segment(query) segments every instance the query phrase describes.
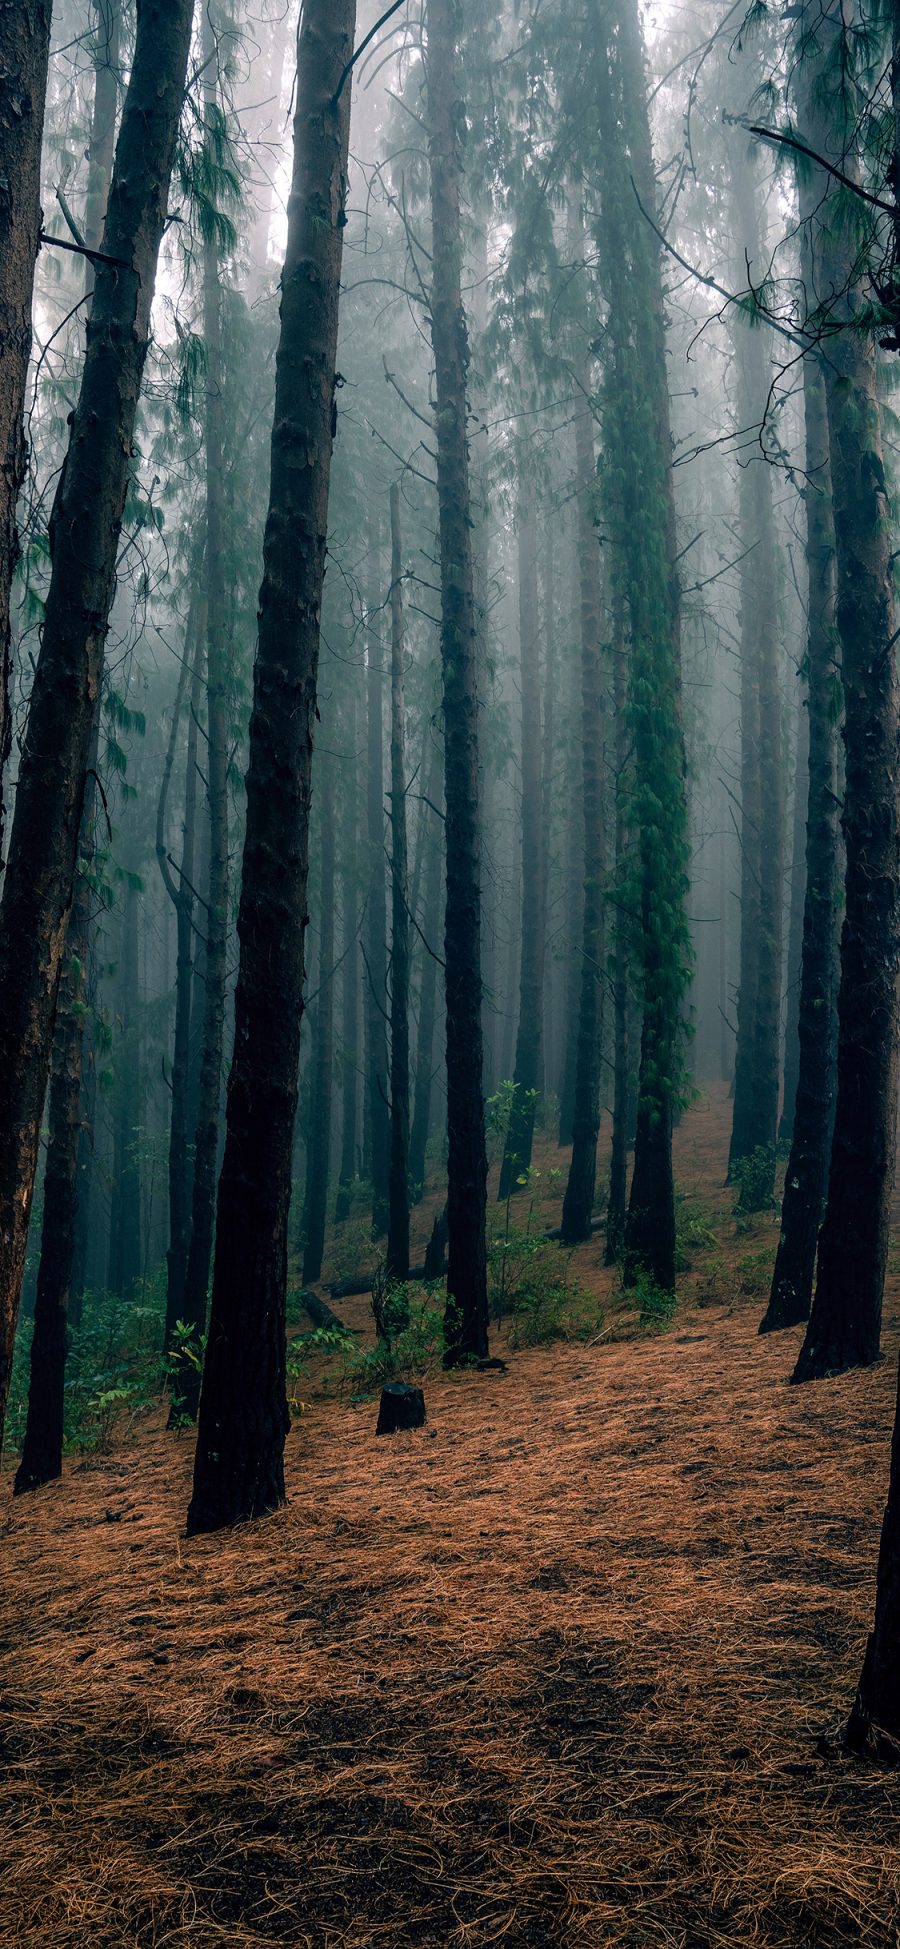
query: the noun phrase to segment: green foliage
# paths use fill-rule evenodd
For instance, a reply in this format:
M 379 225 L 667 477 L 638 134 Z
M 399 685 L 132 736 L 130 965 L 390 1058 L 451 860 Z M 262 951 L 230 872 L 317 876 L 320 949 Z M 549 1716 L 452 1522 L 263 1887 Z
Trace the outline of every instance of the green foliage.
M 738 1261 L 736 1269 L 736 1285 L 738 1293 L 743 1296 L 755 1298 L 765 1296 L 770 1289 L 772 1274 L 772 1250 L 767 1247 L 755 1253 L 745 1255 Z
M 658 1286 L 646 1271 L 640 1269 L 634 1283 L 633 1292 L 637 1299 L 641 1325 L 650 1328 L 662 1328 L 670 1324 L 677 1310 L 677 1299 L 674 1293 Z
M 705 1210 L 700 1200 L 680 1190 L 676 1195 L 676 1239 L 675 1262 L 676 1271 L 681 1272 L 689 1268 L 698 1254 L 716 1246 L 717 1242 L 713 1216 Z
M 292 1417 L 300 1417 L 306 1410 L 307 1403 L 301 1390 L 308 1383 L 314 1357 L 338 1355 L 345 1359 L 354 1345 L 352 1335 L 345 1329 L 318 1327 L 291 1342 L 287 1354 L 286 1373 L 288 1406 Z
M 184 1399 L 184 1382 L 202 1371 L 205 1340 L 191 1324 L 179 1318 L 175 1324 L 170 1348 L 165 1360 L 165 1371 L 172 1407 L 172 1419 L 175 1426 L 190 1425 L 190 1417 L 181 1413 L 178 1405 Z
M 533 1346 L 559 1340 L 588 1339 L 598 1332 L 603 1322 L 602 1309 L 590 1293 L 571 1277 L 571 1255 L 557 1245 L 524 1232 L 507 1231 L 490 1245 L 488 1264 L 489 1305 L 493 1320 L 510 1320 L 509 1336 L 512 1347 Z
M 736 1190 L 734 1214 L 738 1216 L 773 1209 L 775 1200 L 773 1189 L 775 1162 L 775 1150 L 766 1146 L 758 1146 L 748 1157 L 735 1160 L 731 1174 Z
M 431 1370 L 440 1363 L 444 1347 L 444 1293 L 442 1281 L 433 1284 L 389 1282 L 382 1289 L 380 1305 L 392 1336 L 388 1338 L 379 1337 L 373 1348 L 362 1348 L 349 1339 L 344 1349 L 344 1384 L 351 1389 L 351 1398 L 362 1398 L 392 1380 L 409 1381 Z
M 164 1309 L 162 1277 L 148 1284 L 140 1301 L 125 1301 L 105 1293 L 85 1295 L 82 1327 L 72 1333 L 67 1364 L 64 1412 L 64 1444 L 67 1453 L 106 1454 L 129 1432 L 136 1419 L 160 1400 L 165 1376 L 160 1354 Z M 12 1449 L 20 1449 L 26 1420 L 32 1321 L 22 1321 L 16 1344 L 6 1435 Z

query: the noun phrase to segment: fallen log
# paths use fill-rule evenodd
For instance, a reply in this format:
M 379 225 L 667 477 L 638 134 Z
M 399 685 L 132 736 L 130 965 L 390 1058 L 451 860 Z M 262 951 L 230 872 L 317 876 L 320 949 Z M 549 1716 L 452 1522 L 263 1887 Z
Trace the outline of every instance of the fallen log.
M 341 1332 L 346 1334 L 357 1330 L 348 1327 L 334 1312 L 327 1302 L 310 1289 L 301 1289 L 297 1295 L 300 1304 L 316 1328 Z

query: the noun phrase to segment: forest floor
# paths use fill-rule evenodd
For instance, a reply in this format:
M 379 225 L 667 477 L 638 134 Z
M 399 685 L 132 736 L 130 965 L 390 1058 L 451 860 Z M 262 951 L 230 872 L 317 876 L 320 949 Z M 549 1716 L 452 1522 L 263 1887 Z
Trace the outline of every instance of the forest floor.
M 893 1404 L 900 1284 L 893 1255 L 886 1314 L 887 1360 L 874 1369 L 795 1390 L 786 1384 L 799 1336 L 756 1337 L 774 1221 L 736 1224 L 721 1185 L 727 1114 L 721 1097 L 694 1109 L 678 1131 L 678 1177 L 695 1201 L 696 1256 L 676 1318 L 650 1335 L 616 1305 L 597 1243 L 579 1253 L 579 1276 L 608 1295 L 609 1322 L 592 1340 L 510 1351 L 507 1373 L 426 1377 L 426 1429 L 376 1442 L 374 1405 L 315 1387 L 288 1440 L 288 1508 L 255 1527 L 184 1541 L 191 1445 L 152 1416 L 110 1455 L 69 1461 L 60 1484 L 3 1505 L 0 1634 L 0 1940 L 37 1949 L 228 1949 L 275 1944 L 327 1949 L 506 1944 L 506 1948 L 813 1949 L 900 1941 L 900 1780 L 846 1756 L 836 1738 L 852 1698 L 868 1627 Z

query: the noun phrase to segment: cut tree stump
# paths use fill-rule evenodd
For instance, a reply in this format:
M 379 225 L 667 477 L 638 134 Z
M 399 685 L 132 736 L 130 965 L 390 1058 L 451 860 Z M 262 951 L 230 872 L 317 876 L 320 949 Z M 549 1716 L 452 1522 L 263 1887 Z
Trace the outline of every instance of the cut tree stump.
M 418 1387 L 396 1382 L 389 1382 L 382 1389 L 376 1435 L 389 1434 L 399 1431 L 421 1427 L 425 1423 L 426 1413 L 423 1391 Z

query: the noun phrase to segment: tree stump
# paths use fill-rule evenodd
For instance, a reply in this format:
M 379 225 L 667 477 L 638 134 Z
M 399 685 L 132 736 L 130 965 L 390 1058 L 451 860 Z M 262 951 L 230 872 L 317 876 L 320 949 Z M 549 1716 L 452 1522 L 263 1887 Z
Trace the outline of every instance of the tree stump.
M 376 1435 L 391 1434 L 399 1430 L 415 1429 L 425 1424 L 426 1412 L 423 1392 L 420 1388 L 397 1382 L 389 1382 L 382 1389 Z

